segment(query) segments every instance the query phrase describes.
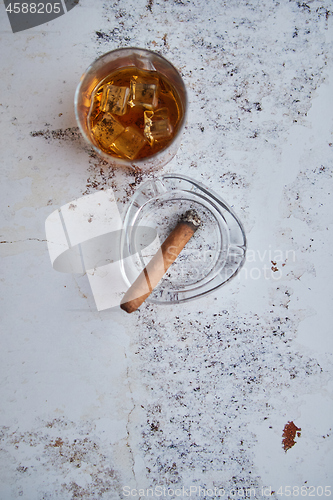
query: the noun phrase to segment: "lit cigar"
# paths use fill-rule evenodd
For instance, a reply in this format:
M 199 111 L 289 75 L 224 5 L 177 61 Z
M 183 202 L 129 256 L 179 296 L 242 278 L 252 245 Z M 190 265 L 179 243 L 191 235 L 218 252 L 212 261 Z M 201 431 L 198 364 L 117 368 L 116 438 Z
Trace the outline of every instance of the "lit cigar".
M 152 292 L 158 284 L 170 266 L 176 259 L 187 243 L 201 224 L 200 218 L 195 210 L 189 210 L 184 214 L 175 228 L 165 240 L 161 247 L 128 290 L 124 296 L 120 307 L 124 310 L 129 313 L 136 311 Z

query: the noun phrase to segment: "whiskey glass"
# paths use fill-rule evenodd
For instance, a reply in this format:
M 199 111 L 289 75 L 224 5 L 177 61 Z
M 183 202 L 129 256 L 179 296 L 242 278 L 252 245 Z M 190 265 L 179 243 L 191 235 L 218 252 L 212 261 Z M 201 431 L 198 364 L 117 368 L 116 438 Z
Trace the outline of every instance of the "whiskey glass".
M 74 105 L 76 119 L 80 130 L 86 142 L 92 147 L 95 152 L 108 161 L 111 165 L 131 167 L 137 169 L 154 170 L 163 166 L 174 157 L 179 147 L 182 133 L 185 125 L 188 105 L 186 88 L 181 75 L 173 65 L 161 55 L 152 51 L 140 48 L 129 47 L 116 49 L 101 56 L 91 64 L 82 76 L 75 93 Z M 138 159 L 132 158 L 121 158 L 112 151 L 105 151 L 94 138 L 89 120 L 94 94 L 101 84 L 110 75 L 125 68 L 136 69 L 151 75 L 159 75 L 168 82 L 177 93 L 177 110 L 179 107 L 179 118 L 173 134 L 169 141 L 157 152 Z

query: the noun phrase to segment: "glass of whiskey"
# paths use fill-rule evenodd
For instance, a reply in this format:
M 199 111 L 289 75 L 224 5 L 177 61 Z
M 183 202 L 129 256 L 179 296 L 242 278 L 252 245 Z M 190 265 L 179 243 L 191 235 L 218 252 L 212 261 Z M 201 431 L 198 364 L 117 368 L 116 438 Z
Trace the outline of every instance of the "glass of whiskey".
M 177 69 L 162 56 L 149 50 L 137 48 L 121 48 L 105 54 L 92 63 L 83 75 L 75 93 L 75 115 L 82 135 L 91 147 L 111 164 L 129 166 L 136 168 L 156 169 L 168 163 L 175 155 L 179 146 L 181 135 L 185 125 L 187 109 L 187 95 L 184 83 Z

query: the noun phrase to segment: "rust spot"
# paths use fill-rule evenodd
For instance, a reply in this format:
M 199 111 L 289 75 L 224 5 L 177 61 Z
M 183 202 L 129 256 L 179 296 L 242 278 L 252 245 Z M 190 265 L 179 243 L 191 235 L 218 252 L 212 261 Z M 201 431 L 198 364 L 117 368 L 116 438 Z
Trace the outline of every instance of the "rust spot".
M 296 434 L 297 432 L 297 437 L 301 437 L 301 428 L 299 428 L 293 423 L 295 422 L 289 421 L 285 426 L 283 431 L 282 438 L 282 442 L 284 450 L 286 451 L 293 447 L 296 443 L 295 440 Z
M 271 269 L 273 272 L 277 272 L 278 271 L 277 262 L 273 261 L 271 261 L 272 265 Z

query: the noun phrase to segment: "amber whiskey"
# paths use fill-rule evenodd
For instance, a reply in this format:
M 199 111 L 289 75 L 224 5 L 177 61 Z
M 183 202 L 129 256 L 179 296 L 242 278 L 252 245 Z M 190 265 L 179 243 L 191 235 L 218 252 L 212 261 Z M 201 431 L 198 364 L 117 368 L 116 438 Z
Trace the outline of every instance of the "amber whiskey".
M 98 84 L 93 92 L 90 110 L 88 116 L 88 125 L 93 140 L 97 147 L 109 155 L 129 160 L 137 160 L 151 156 L 168 146 L 176 134 L 184 113 L 180 98 L 176 89 L 165 76 L 156 71 L 144 71 L 132 66 L 119 69 L 111 73 Z

